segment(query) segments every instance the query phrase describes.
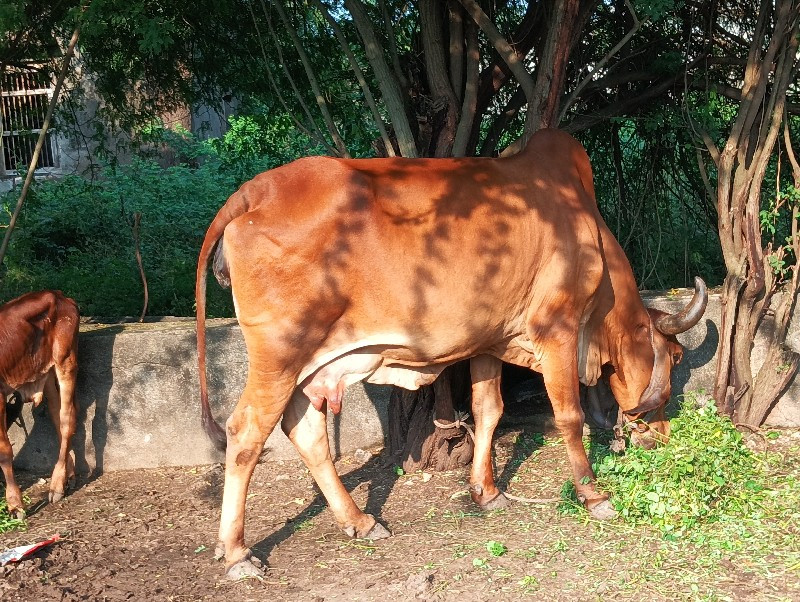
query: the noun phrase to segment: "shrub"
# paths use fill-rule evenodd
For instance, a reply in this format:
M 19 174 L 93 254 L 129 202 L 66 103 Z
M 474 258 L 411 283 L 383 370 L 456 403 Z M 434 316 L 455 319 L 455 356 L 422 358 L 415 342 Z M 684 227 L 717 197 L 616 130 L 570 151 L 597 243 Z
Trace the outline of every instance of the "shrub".
M 111 316 L 139 315 L 142 304 L 142 285 L 135 259 L 131 225 L 133 212 L 141 212 L 141 251 L 150 294 L 149 315 L 192 315 L 194 276 L 197 255 L 205 230 L 218 209 L 236 188 L 235 177 L 221 169 L 219 161 L 208 160 L 195 167 L 184 165 L 162 168 L 154 160 L 137 158 L 128 165 L 106 168 L 101 177 L 92 182 L 73 175 L 38 183 L 33 187 L 20 218 L 5 263 L 7 269 L 0 294 L 5 300 L 29 290 L 57 287 L 77 300 L 83 314 Z M 230 296 L 210 286 L 209 297 L 211 314 L 231 315 Z M 7 206 L 15 201 L 15 195 L 8 194 L 2 201 Z
M 140 238 L 142 258 L 149 289 L 148 315 L 193 315 L 196 260 L 205 231 L 219 207 L 245 181 L 263 171 L 319 149 L 296 132 L 287 116 L 267 119 L 261 110 L 253 114 L 230 118 L 230 129 L 222 138 L 202 141 L 183 129 L 169 130 L 155 122 L 138 133 L 140 153 L 126 166 L 111 161 L 94 181 L 74 176 L 34 183 L 12 239 L 4 267 L 6 272 L 0 287 L 0 301 L 31 290 L 56 287 L 76 299 L 84 316 L 139 316 L 142 307 L 143 288 L 135 257 L 131 224 L 135 213 L 141 213 Z M 208 315 L 233 315 L 230 295 L 209 278 Z M 163 149 L 170 150 L 179 165 L 164 168 L 159 163 Z M 0 199 L 7 216 L 16 200 L 16 190 Z

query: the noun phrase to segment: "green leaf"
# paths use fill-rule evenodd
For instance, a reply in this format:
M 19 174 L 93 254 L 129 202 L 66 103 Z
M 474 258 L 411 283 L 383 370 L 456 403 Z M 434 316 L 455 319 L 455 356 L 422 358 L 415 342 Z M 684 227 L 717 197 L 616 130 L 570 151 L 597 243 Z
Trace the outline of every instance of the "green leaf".
M 485 545 L 488 552 L 494 557 L 499 557 L 504 555 L 508 551 L 505 545 L 499 542 L 495 541 L 488 541 Z

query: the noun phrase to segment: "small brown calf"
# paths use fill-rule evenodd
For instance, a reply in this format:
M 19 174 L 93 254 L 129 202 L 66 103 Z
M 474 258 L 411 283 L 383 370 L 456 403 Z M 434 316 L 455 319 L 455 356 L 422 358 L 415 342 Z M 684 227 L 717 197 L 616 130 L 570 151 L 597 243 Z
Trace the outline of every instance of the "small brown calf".
M 76 303 L 59 291 L 40 291 L 23 295 L 0 307 L 0 413 L 0 465 L 6 481 L 6 497 L 9 512 L 16 517 L 25 517 L 20 490 L 14 478 L 12 467 L 13 450 L 6 431 L 11 422 L 7 413 L 7 400 L 13 393 L 18 404 L 31 400 L 36 406 L 46 397 L 48 410 L 59 437 L 59 454 L 51 480 L 49 500 L 53 503 L 65 496 L 67 481 L 74 478 L 74 463 L 70 455 L 70 440 L 75 431 L 77 410 L 74 395 L 77 373 L 77 350 L 79 315 Z

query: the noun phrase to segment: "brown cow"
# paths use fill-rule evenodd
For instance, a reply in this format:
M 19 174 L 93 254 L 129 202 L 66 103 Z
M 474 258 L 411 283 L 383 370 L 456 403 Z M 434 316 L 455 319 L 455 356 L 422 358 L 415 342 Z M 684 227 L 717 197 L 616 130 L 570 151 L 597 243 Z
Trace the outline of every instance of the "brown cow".
M 607 496 L 598 491 L 581 439 L 584 418 L 579 399 L 579 382 L 595 385 L 603 369 L 621 409 L 632 419 L 658 411 L 656 427 L 666 434 L 663 407 L 670 394 L 670 370 L 681 349 L 673 335 L 695 325 L 704 311 L 707 294 L 699 278 L 695 298 L 675 317 L 645 310 L 627 258 L 597 211 L 589 159 L 580 144 L 565 133 L 548 129 L 535 134 L 521 153 L 507 158 L 409 159 L 391 158 L 350 160 L 321 157 L 305 158 L 257 176 L 231 196 L 210 225 L 199 255 L 196 294 L 202 412 L 207 432 L 227 454 L 219 538 L 229 577 L 259 574 L 244 543 L 245 502 L 249 481 L 265 440 L 279 421 L 309 468 L 345 534 L 373 538 L 389 536 L 388 531 L 354 504 L 334 469 L 327 439 L 326 406 L 339 413 L 344 387 L 360 380 L 412 389 L 431 383 L 447 365 L 471 357 L 476 444 L 471 479 L 473 500 L 485 508 L 504 502 L 493 478 L 490 458 L 491 438 L 503 408 L 499 390 L 501 360 L 541 372 L 566 446 L 578 494 L 594 517 L 607 518 L 614 514 Z M 216 247 L 214 270 L 220 283 L 229 283 L 250 359 L 247 384 L 224 432 L 214 421 L 208 405 L 205 370 L 205 295 L 207 266 Z
M 51 478 L 49 498 L 52 503 L 64 498 L 67 484 L 74 476 L 74 464 L 70 454 L 71 438 L 75 431 L 77 410 L 74 399 L 74 394 L 77 372 L 77 348 L 79 321 L 79 312 L 75 302 L 58 291 L 40 291 L 23 295 L 0 307 L 0 433 L 0 464 L 6 480 L 6 497 L 9 512 L 18 517 L 24 516 L 21 493 L 13 474 L 12 463 L 13 451 L 6 431 L 11 422 L 7 418 L 5 400 L 14 393 L 21 402 L 30 401 L 37 405 L 46 397 L 49 413 L 59 437 L 59 456 Z

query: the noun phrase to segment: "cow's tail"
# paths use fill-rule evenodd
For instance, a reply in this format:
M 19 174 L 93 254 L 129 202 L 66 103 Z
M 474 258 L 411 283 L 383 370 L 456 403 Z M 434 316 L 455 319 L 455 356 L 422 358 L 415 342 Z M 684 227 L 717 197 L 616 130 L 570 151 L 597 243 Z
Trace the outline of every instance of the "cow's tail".
M 235 218 L 245 213 L 248 209 L 245 196 L 241 190 L 232 195 L 213 220 L 208 229 L 202 245 L 198 259 L 196 278 L 195 298 L 196 304 L 196 328 L 202 423 L 205 431 L 216 448 L 223 452 L 226 448 L 227 442 L 225 430 L 215 421 L 210 408 L 208 394 L 206 366 L 206 285 L 209 260 L 222 238 L 225 227 Z

